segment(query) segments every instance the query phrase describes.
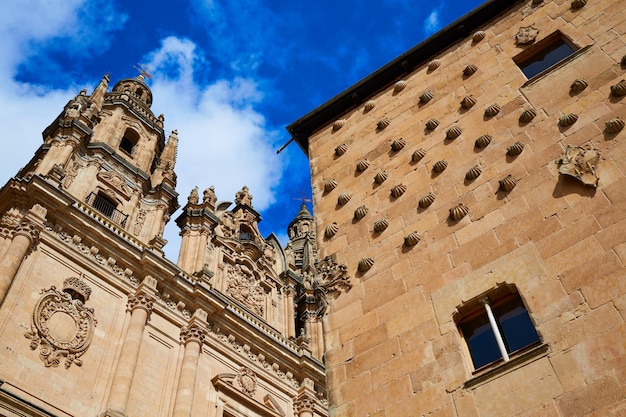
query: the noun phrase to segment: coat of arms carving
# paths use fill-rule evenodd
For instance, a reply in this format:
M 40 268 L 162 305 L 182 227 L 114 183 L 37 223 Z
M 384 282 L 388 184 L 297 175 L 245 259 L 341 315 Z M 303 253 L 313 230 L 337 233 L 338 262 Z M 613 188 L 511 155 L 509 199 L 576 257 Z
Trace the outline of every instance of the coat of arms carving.
M 528 44 L 534 42 L 537 36 L 538 36 L 539 30 L 531 26 L 526 27 L 521 27 L 515 37 L 516 41 L 516 44 Z
M 577 179 L 586 185 L 596 188 L 598 185 L 599 178 L 597 174 L 597 166 L 600 160 L 600 151 L 589 144 L 583 147 L 568 145 L 563 156 L 556 162 L 559 166 L 559 173 L 571 176 Z
M 251 369 L 246 367 L 242 367 L 239 371 L 237 377 L 237 381 L 243 392 L 247 395 L 252 397 L 255 394 L 257 382 L 256 381 L 256 375 Z
M 83 305 L 88 298 L 92 290 L 80 278 L 72 277 L 64 281 L 62 291 L 58 291 L 55 286 L 42 290 L 34 309 L 31 321 L 31 331 L 24 333 L 25 338 L 31 339 L 30 347 L 32 351 L 39 348 L 39 356 L 46 367 L 56 367 L 63 361 L 65 368 L 69 368 L 73 364 L 82 366 L 81 356 L 85 353 L 92 340 L 96 323 L 92 309 Z

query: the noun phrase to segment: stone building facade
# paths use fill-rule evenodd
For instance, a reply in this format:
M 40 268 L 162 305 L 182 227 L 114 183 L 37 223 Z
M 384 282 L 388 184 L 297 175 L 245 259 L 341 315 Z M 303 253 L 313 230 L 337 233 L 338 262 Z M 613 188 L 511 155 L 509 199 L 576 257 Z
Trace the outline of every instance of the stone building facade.
M 351 277 L 352 290 L 329 298 L 323 322 L 330 416 L 395 416 L 479 417 L 513 416 L 626 416 L 626 165 L 626 9 L 622 0 L 491 0 L 287 127 L 309 157 L 311 169 L 319 257 L 334 256 Z
M 30 162 L 0 190 L 0 416 L 101 416 L 322 417 L 327 416 L 320 306 L 325 306 L 326 293 L 344 281 L 346 269 L 330 260 L 318 261 L 315 252 L 315 235 L 312 217 L 304 205 L 289 227 L 290 244 L 284 250 L 275 236 L 262 237 L 258 229 L 259 213 L 254 210 L 250 191 L 244 186 L 233 202 L 218 202 L 213 187 L 192 190 L 177 221 L 183 238 L 177 264 L 163 257 L 163 228 L 178 205 L 175 168 L 178 138 L 175 130 L 166 141 L 163 115 L 155 117 L 151 109 L 152 93 L 142 78 L 120 80 L 109 92 L 109 79 L 106 75 L 91 94 L 81 91 L 43 133 L 44 142 Z

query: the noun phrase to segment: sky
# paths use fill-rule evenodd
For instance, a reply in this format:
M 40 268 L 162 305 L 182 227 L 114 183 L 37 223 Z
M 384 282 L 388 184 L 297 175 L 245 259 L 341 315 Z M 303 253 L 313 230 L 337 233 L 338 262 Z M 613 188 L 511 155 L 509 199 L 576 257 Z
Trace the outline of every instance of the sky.
M 164 114 L 166 135 L 178 129 L 177 189 L 182 207 L 194 185 L 201 190 L 213 185 L 219 201 L 233 201 L 236 191 L 247 184 L 253 197 L 253 207 L 263 215 L 259 228 L 264 236 L 274 233 L 286 245 L 286 227 L 298 212 L 302 200 L 312 198 L 308 161 L 295 142 L 278 155 L 275 151 L 291 138 L 284 128 L 480 4 L 482 0 L 435 0 L 426 2 L 403 0 L 132 0 L 3 0 L 0 9 L 0 118 L 5 134 L 0 155 L 0 184 L 16 174 L 42 143 L 41 133 L 82 88 L 92 91 L 104 74 L 110 74 L 111 86 L 121 79 L 138 76 L 136 68 L 140 63 L 153 78 L 146 80 L 154 95 L 153 114 Z M 176 262 L 180 241 L 174 220 L 181 212 L 176 211 L 165 231 L 167 257 Z

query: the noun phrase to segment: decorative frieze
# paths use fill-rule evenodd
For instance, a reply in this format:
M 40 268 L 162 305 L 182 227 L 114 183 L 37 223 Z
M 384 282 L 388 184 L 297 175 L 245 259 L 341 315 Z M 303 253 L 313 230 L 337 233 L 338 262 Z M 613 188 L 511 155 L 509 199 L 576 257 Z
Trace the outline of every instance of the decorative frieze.
M 593 148 L 590 144 L 582 147 L 568 145 L 565 150 L 564 154 L 557 162 L 560 175 L 561 174 L 572 176 L 586 185 L 596 188 L 598 184 L 599 179 L 597 171 L 597 167 L 601 157 L 599 149 Z

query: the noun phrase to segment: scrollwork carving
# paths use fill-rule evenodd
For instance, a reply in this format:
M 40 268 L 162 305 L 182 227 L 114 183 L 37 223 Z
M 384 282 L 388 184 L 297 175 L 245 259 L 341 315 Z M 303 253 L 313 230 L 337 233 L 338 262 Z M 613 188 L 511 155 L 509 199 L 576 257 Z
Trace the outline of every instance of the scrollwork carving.
M 255 393 L 257 385 L 256 374 L 250 368 L 244 367 L 240 367 L 239 371 L 236 379 L 243 392 L 248 396 L 253 397 Z

